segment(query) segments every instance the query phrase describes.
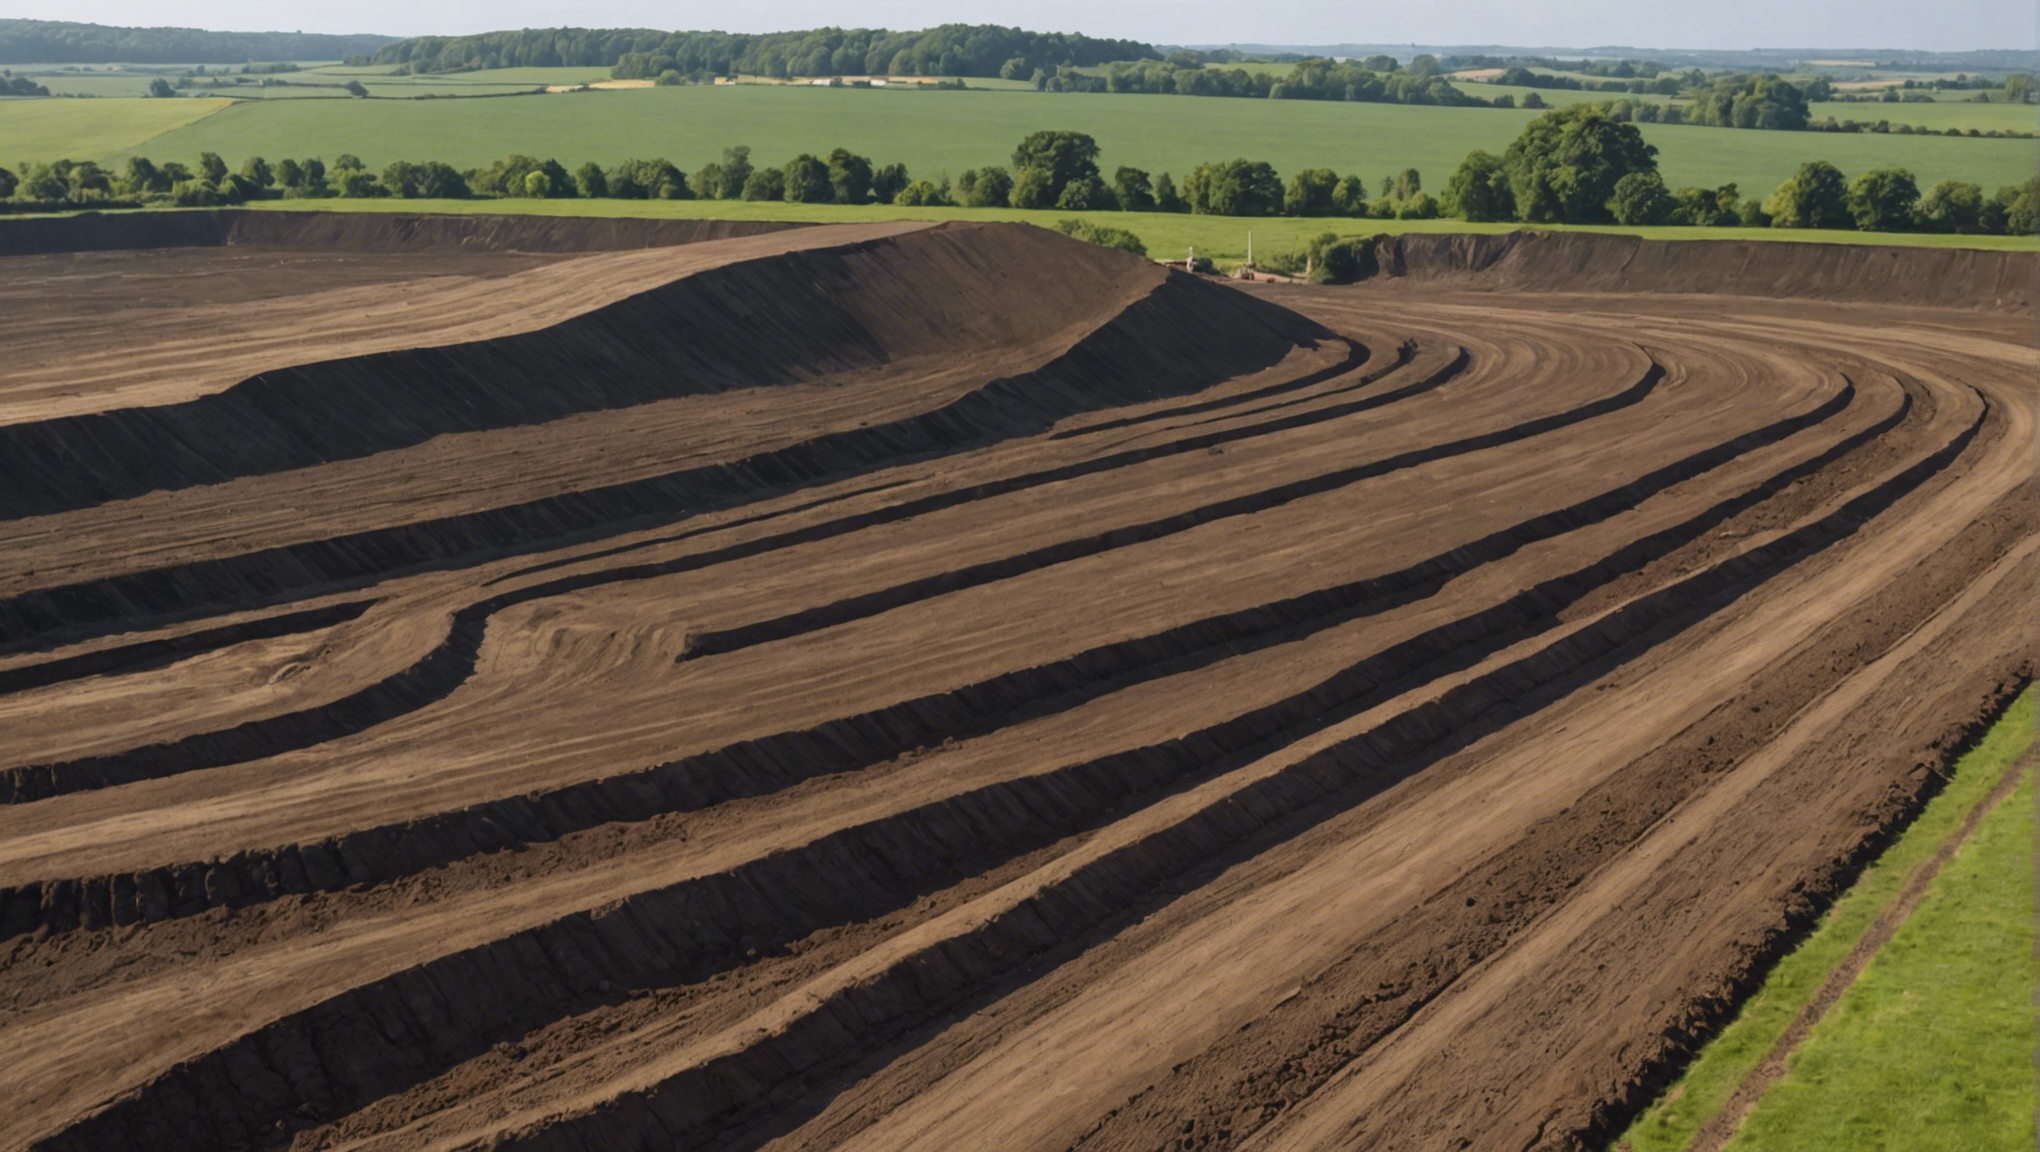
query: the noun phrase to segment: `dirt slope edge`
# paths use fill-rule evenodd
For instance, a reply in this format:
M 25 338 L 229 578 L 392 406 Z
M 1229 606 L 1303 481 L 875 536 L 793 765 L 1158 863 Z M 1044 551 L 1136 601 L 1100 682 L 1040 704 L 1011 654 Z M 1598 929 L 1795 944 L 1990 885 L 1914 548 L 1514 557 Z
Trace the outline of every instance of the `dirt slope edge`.
M 1500 235 L 1408 234 L 1380 238 L 1376 251 L 1382 275 L 1490 289 L 1589 292 L 1725 294 L 1950 307 L 2031 310 L 2040 269 L 2040 253 L 1743 240 L 1665 241 L 1601 233 L 1553 233 L 1522 230 Z
M 39 255 L 70 252 L 197 247 L 254 246 L 316 249 L 329 252 L 402 253 L 459 250 L 566 254 L 682 245 L 809 226 L 795 222 L 674 219 L 641 219 L 488 215 L 440 215 L 369 212 L 264 211 L 219 209 L 199 211 L 147 211 L 121 214 L 83 213 L 69 216 L 0 221 L 0 256 Z

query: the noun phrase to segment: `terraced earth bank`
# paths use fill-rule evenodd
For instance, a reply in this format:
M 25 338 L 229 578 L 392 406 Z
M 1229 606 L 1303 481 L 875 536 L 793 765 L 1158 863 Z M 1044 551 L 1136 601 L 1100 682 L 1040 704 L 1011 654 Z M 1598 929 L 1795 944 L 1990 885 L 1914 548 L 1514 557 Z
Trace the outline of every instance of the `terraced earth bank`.
M 2035 574 L 2033 254 L 1850 257 L 1783 243 L 1759 253 L 1581 238 L 1403 242 L 1360 287 L 1226 286 L 1024 226 L 891 224 L 591 239 L 488 221 L 345 239 L 314 216 L 298 228 L 63 247 L 46 236 L 0 235 L 0 604 L 0 1147 L 50 1149 L 1593 1148 L 1650 1096 L 1869 853 L 1931 790 L 1954 749 L 2033 671 Z

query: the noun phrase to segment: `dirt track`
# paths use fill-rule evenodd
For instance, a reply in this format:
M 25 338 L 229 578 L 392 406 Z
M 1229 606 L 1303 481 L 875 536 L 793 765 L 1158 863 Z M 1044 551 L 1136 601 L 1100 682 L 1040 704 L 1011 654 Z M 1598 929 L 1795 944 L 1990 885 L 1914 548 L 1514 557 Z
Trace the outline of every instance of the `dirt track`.
M 1960 308 L 1920 307 L 1908 257 L 1883 264 L 1896 306 L 1825 284 L 1820 251 L 1786 244 L 1722 270 L 1569 246 L 1570 283 L 1520 251 L 1400 249 L 1394 277 L 1351 288 L 1229 288 L 1020 226 L 811 228 L 629 251 L 565 254 L 553 221 L 534 255 L 510 234 L 418 258 L 250 245 L 0 258 L 10 360 L 0 380 L 0 1046 L 12 1059 L 0 1148 L 1569 1148 L 1593 1145 L 1642 1102 L 1869 850 L 1924 797 L 1951 747 L 2032 671 L 2039 551 L 2030 254 L 1941 271 L 1992 279 Z M 1613 294 L 1625 259 L 1660 291 Z

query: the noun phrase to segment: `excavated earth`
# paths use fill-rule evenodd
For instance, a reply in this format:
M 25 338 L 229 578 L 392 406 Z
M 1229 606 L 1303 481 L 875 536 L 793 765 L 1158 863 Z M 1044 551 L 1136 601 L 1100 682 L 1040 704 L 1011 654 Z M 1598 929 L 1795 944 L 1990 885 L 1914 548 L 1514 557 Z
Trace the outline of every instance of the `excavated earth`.
M 8 1054 L 0 1149 L 1500 1149 L 1597 1147 L 1651 1096 L 1939 780 L 1952 755 L 2032 673 L 2036 650 L 2034 255 L 1536 236 L 1384 240 L 1381 276 L 1355 287 L 1228 286 L 1018 224 L 752 226 L 213 214 L 0 224 L 0 1050 Z

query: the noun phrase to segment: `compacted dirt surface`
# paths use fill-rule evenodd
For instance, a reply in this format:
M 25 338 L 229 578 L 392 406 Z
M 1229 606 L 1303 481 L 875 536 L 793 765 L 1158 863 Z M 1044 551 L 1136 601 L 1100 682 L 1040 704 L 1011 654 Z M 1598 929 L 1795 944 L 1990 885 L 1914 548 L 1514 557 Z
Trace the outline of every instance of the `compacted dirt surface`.
M 140 225 L 1 236 L 0 641 L 0 1149 L 1500 1149 L 1597 1147 L 1647 1099 L 1936 782 L 1953 752 L 2031 673 L 2036 647 L 2034 256 L 1532 238 L 1384 243 L 1384 275 L 1356 287 L 1228 286 L 1020 225 L 906 224 L 657 233 L 539 223 L 251 223 L 222 214 L 152 237 Z

